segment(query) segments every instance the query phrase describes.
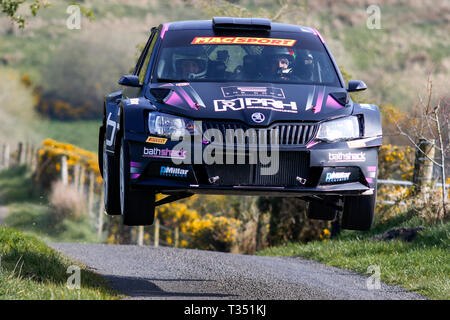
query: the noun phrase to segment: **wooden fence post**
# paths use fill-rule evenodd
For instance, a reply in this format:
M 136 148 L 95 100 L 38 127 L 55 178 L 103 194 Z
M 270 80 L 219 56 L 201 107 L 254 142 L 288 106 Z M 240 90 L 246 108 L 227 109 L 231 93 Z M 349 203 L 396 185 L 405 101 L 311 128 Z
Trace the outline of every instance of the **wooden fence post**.
M 81 168 L 79 164 L 77 164 L 74 166 L 73 179 L 73 183 L 76 189 L 78 190 L 80 181 L 80 178 Z
M 31 162 L 31 148 L 32 146 L 30 142 L 26 142 L 25 147 L 25 162 L 26 166 L 30 166 Z
M 7 142 L 3 147 L 3 167 L 6 169 L 8 169 L 10 164 L 10 146 Z
M 137 243 L 139 246 L 143 246 L 144 238 L 144 226 L 139 226 L 138 229 L 138 236 Z
M 156 218 L 154 229 L 154 247 L 158 247 L 159 245 L 159 234 L 160 226 L 160 222 L 158 218 Z
M 85 194 L 85 179 L 86 181 L 85 174 L 85 170 L 84 166 L 81 166 L 79 182 L 79 186 L 78 190 L 83 194 Z
M 38 148 L 33 145 L 31 155 L 31 171 L 33 172 L 35 171 L 37 167 L 38 157 Z
M 89 176 L 89 181 L 88 200 L 88 208 L 89 216 L 92 217 L 93 211 L 94 195 L 94 191 L 95 175 L 93 171 L 90 171 Z
M 68 183 L 68 171 L 67 156 L 63 155 L 61 158 L 61 179 L 63 183 L 63 185 L 67 185 Z
M 24 162 L 25 153 L 24 150 L 24 146 L 22 142 L 19 142 L 18 145 L 17 158 L 17 162 L 15 162 L 19 165 L 22 165 Z
M 102 188 L 99 206 L 98 219 L 98 223 L 97 236 L 98 240 L 101 240 L 103 229 L 103 225 L 104 207 L 104 193 Z
M 434 159 L 435 153 L 435 145 L 434 140 L 428 141 L 430 140 L 420 139 L 417 146 L 421 149 L 416 149 L 414 170 L 413 181 L 418 187 L 418 192 L 421 192 L 423 185 L 432 182 L 433 166 L 433 162 L 428 158 Z M 425 157 L 424 153 L 427 155 Z
M 179 245 L 179 226 L 176 226 L 175 231 L 174 239 L 174 243 L 175 247 L 178 247 Z

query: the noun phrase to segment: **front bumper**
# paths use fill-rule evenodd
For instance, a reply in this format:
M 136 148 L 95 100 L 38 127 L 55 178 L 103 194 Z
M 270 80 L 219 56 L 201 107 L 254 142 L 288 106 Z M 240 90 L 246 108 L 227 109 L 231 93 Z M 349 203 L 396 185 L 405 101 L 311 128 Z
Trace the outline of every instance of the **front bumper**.
M 174 147 L 180 142 L 167 139 L 151 139 L 147 136 L 126 131 L 125 140 L 129 145 L 130 154 L 131 180 L 133 188 L 150 188 L 162 193 L 168 194 L 180 192 L 186 192 L 202 194 L 226 194 L 249 195 L 290 196 L 297 197 L 313 195 L 351 195 L 372 194 L 376 185 L 378 148 L 381 144 L 381 137 L 362 139 L 350 142 L 339 142 L 335 143 L 313 142 L 304 147 L 296 146 L 279 146 L 279 155 L 271 158 L 273 162 L 278 161 L 278 172 L 273 175 L 263 175 L 261 170 L 271 165 L 253 164 L 248 164 L 249 158 L 245 156 L 245 164 L 207 164 L 194 158 L 193 152 L 174 152 Z M 224 149 L 224 162 L 228 153 L 237 151 Z M 248 147 L 243 153 L 248 156 L 249 151 Z M 200 145 L 202 152 L 206 145 Z

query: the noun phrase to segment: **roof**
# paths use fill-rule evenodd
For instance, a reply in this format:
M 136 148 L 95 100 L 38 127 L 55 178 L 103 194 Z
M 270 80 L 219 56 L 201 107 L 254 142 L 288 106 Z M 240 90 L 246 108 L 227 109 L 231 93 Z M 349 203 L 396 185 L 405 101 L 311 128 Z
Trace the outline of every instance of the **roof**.
M 189 20 L 187 21 L 183 21 L 171 22 L 168 30 L 172 31 L 183 30 L 212 30 L 213 26 L 212 20 Z M 313 29 L 308 27 L 297 25 L 280 23 L 272 22 L 271 25 L 271 31 L 278 32 L 303 32 L 314 33 Z

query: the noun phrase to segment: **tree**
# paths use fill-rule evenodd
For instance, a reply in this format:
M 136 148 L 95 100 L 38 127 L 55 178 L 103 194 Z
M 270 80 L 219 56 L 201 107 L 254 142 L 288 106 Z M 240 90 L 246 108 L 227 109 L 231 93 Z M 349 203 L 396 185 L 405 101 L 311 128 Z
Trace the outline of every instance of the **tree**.
M 39 10 L 46 7 L 50 6 L 50 3 L 45 0 L 33 0 L 29 1 L 25 0 L 0 0 L 0 9 L 2 13 L 7 15 L 12 21 L 18 24 L 20 28 L 24 28 L 26 20 L 24 16 L 17 14 L 18 10 L 25 4 L 27 4 L 33 16 L 36 16 Z
M 0 0 L 0 12 L 4 14 L 10 18 L 13 22 L 18 24 L 21 29 L 25 28 L 26 17 L 18 13 L 23 6 L 24 8 L 27 4 L 32 15 L 36 16 L 39 10 L 51 6 L 51 2 L 44 0 Z M 92 20 L 94 19 L 93 12 L 80 4 L 73 1 L 71 4 L 79 6 L 81 11 L 83 15 Z
M 450 149 L 449 140 L 450 140 L 448 128 L 449 118 L 449 101 L 442 97 L 438 99 L 437 103 L 433 103 L 433 94 L 432 81 L 428 78 L 427 89 L 427 95 L 425 100 L 419 96 L 419 102 L 415 109 L 413 114 L 404 118 L 402 123 L 395 121 L 399 133 L 407 138 L 410 143 L 416 148 L 418 155 L 427 160 L 440 169 L 440 180 L 442 187 L 442 204 L 443 218 L 446 218 L 447 193 L 446 188 L 446 158 Z M 431 148 L 438 150 L 439 158 L 430 155 L 428 151 Z M 436 217 L 439 218 L 439 212 Z

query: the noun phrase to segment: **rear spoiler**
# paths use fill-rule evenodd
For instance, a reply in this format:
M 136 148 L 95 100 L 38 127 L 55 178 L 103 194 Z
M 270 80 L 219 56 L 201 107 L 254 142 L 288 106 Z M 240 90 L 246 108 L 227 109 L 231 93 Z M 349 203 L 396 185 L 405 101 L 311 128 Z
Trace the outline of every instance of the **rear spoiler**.
M 213 17 L 212 21 L 214 29 L 227 30 L 239 30 L 262 31 L 271 31 L 271 20 L 263 18 L 243 18 L 221 17 Z

